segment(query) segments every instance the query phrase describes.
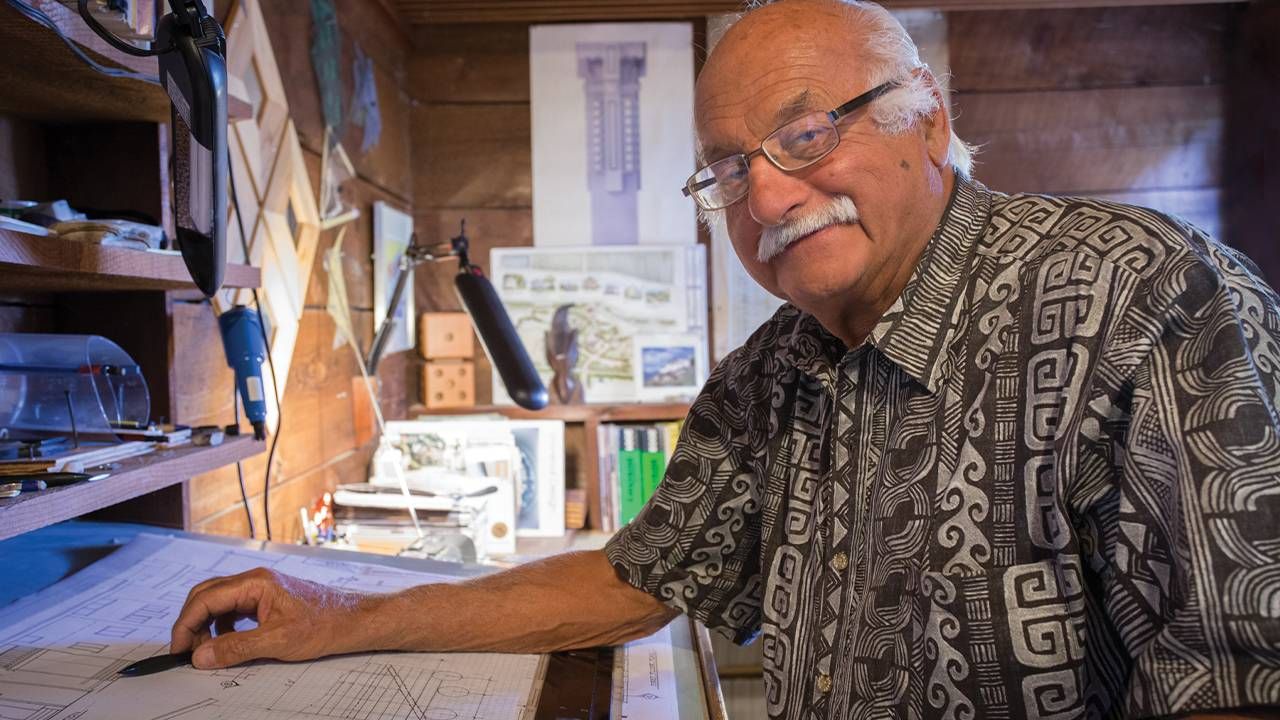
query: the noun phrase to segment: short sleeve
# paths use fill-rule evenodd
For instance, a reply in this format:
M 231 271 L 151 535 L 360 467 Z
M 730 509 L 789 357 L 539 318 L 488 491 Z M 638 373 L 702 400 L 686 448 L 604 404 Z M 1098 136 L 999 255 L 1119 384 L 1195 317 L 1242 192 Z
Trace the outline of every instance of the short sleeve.
M 1115 473 L 1106 501 L 1094 503 L 1089 519 L 1099 540 L 1105 611 L 1132 663 L 1127 672 L 1124 716 L 1137 718 L 1280 703 L 1280 424 L 1275 407 L 1280 380 L 1280 325 L 1275 294 L 1228 250 L 1208 241 L 1204 255 L 1163 273 L 1146 304 L 1161 310 L 1136 309 L 1132 323 L 1157 328 L 1147 353 L 1117 361 L 1130 364 L 1112 399 L 1127 420 L 1114 461 Z M 1101 375 L 1117 378 L 1112 364 Z
M 749 642 L 759 632 L 761 621 L 760 512 L 762 487 L 758 472 L 752 469 L 752 450 L 746 446 L 749 416 L 741 386 L 757 370 L 739 351 L 720 363 L 691 407 L 663 480 L 639 515 L 615 535 L 606 546 L 606 553 L 621 579 L 741 643 Z

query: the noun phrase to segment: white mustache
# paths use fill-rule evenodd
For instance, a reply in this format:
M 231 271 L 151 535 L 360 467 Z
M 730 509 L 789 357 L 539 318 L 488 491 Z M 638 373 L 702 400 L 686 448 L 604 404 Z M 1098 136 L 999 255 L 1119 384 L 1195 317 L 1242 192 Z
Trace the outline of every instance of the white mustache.
M 782 224 L 764 228 L 761 234 L 757 250 L 757 259 L 762 263 L 766 263 L 779 254 L 795 241 L 831 225 L 844 224 L 856 224 L 859 220 L 859 212 L 851 198 L 844 195 L 837 195 L 826 205 L 788 219 Z

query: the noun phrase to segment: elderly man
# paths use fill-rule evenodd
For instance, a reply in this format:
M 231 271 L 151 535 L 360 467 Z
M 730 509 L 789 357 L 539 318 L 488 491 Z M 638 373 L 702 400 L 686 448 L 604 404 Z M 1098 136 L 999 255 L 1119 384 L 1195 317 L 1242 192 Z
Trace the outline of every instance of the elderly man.
M 649 633 L 683 611 L 744 643 L 762 633 L 768 716 L 782 718 L 913 717 L 1138 717 L 1251 709 L 1280 702 L 1280 418 L 1280 318 L 1277 298 L 1247 259 L 1179 221 L 1148 210 L 1089 200 L 994 193 L 969 178 L 969 149 L 953 135 L 938 86 L 900 26 L 879 6 L 812 0 L 790 0 L 752 11 L 725 36 L 697 81 L 697 128 L 706 165 L 685 186 L 706 217 L 725 224 L 739 257 L 759 284 L 789 302 L 740 349 L 720 363 L 692 408 L 667 476 L 643 513 L 600 552 L 565 555 L 458 585 L 425 586 L 389 596 L 352 595 L 259 570 L 195 587 L 172 633 L 175 652 L 194 646 L 197 667 L 375 649 L 543 651 L 620 642 Z M 258 629 L 210 635 L 235 614 L 256 614 Z

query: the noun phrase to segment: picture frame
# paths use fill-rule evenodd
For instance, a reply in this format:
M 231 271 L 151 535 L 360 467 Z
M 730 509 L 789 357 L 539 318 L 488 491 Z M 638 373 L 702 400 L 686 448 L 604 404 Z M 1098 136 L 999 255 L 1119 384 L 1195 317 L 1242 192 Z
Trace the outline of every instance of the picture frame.
M 404 251 L 412 241 L 413 229 L 413 218 L 408 214 L 382 201 L 376 201 L 373 207 L 374 251 L 374 329 L 381 326 L 387 316 L 396 278 Z M 389 337 L 384 353 L 387 354 L 414 349 L 416 332 L 414 295 L 411 284 L 409 290 L 403 294 L 399 307 L 395 309 L 398 324 Z
M 640 335 L 635 338 L 636 395 L 642 402 L 675 402 L 691 400 L 700 390 L 706 379 L 706 343 L 702 336 L 690 334 L 670 335 Z

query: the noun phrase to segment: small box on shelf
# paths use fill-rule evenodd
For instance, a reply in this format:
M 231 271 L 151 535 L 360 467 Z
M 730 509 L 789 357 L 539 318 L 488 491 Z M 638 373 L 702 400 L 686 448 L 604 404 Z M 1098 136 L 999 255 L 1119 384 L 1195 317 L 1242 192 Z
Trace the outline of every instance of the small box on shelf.
M 469 408 L 475 406 L 475 366 L 473 361 L 465 360 L 436 360 L 428 362 L 424 367 L 422 383 L 424 404 L 431 409 L 458 408 Z
M 470 320 L 464 312 L 431 312 L 421 314 L 418 325 L 419 331 L 419 351 L 425 360 L 449 359 L 468 359 L 474 357 L 474 337 Z

